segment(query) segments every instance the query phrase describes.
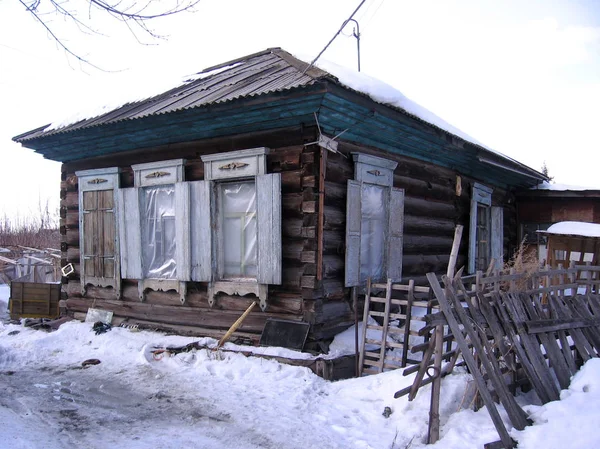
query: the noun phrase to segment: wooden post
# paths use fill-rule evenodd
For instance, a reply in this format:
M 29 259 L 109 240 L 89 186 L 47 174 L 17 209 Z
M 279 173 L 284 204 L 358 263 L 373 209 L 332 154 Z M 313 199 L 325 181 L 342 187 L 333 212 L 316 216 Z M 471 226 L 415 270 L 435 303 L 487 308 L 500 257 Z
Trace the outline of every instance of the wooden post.
M 355 330 L 354 334 L 355 344 L 355 377 L 360 377 L 360 373 L 359 362 L 360 358 L 359 351 L 359 332 L 358 325 L 359 321 L 358 318 L 358 293 L 356 287 L 352 287 L 351 292 L 353 306 L 354 312 L 354 322 Z M 362 324 L 366 327 L 366 322 Z
M 435 355 L 433 368 L 434 370 L 434 379 L 432 384 L 430 410 L 429 415 L 428 438 L 427 444 L 434 444 L 439 440 L 440 422 L 439 408 L 440 404 L 441 376 L 441 372 L 443 351 L 444 325 L 437 325 L 435 329 Z
M 447 272 L 448 278 L 453 278 L 456 266 L 457 256 L 458 258 L 459 249 L 463 231 L 463 225 L 457 225 L 455 229 L 454 239 L 453 242 Z

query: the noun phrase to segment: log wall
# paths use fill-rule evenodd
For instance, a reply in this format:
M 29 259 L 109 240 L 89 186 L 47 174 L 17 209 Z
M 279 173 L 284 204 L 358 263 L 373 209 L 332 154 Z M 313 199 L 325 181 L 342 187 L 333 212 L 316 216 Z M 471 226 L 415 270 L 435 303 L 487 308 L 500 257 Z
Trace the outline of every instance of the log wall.
M 200 155 L 264 146 L 272 148 L 267 160 L 269 172 L 279 172 L 282 176 L 282 209 L 283 283 L 279 286 L 270 286 L 267 312 L 252 311 L 237 333 L 257 340 L 268 317 L 311 322 L 310 343 L 332 337 L 354 322 L 349 302 L 350 290 L 344 287 L 344 270 L 347 180 L 355 176 L 350 152 L 362 152 L 398 161 L 394 176 L 394 186 L 405 189 L 405 215 L 403 277 L 425 285 L 427 272 L 445 273 L 448 262 L 455 225 L 460 223 L 465 226 L 457 268 L 466 264 L 468 248 L 468 230 L 472 179 L 461 177 L 462 193 L 457 197 L 456 182 L 457 172 L 408 158 L 390 155 L 380 150 L 340 143 L 340 155 L 306 143 L 316 141 L 316 128 L 298 128 L 276 131 L 151 148 L 64 164 L 62 168 L 61 203 L 62 264 L 73 263 L 76 272 L 63 280 L 68 294 L 67 307 L 71 313 L 85 313 L 90 306 L 114 311 L 116 319 L 186 334 L 218 335 L 226 330 L 250 304 L 252 298 L 221 295 L 212 309 L 208 304 L 206 283 L 189 283 L 186 304 L 181 304 L 175 292 L 147 292 L 145 303 L 138 300 L 136 282 L 124 279 L 121 300 L 117 300 L 111 288 L 88 287 L 87 296 L 81 297 L 79 279 L 79 234 L 77 170 L 117 166 L 122 168 L 121 187 L 133 187 L 132 164 L 180 158 L 186 159 L 185 176 L 188 181 L 203 179 L 203 166 Z M 505 207 L 505 247 L 516 240 L 516 223 L 514 207 Z M 507 204 L 508 193 L 495 189 L 493 196 L 494 205 Z
M 139 302 L 136 281 L 124 279 L 121 300 L 116 300 L 113 289 L 88 286 L 86 295 L 82 298 L 79 280 L 80 264 L 78 182 L 75 171 L 87 169 L 116 166 L 122 168 L 121 187 L 133 187 L 132 164 L 180 158 L 186 158 L 185 179 L 191 181 L 204 179 L 201 155 L 264 146 L 272 149 L 267 158 L 268 172 L 279 172 L 282 176 L 282 207 L 283 281 L 281 286 L 269 286 L 268 310 L 252 312 L 241 326 L 238 334 L 259 337 L 268 318 L 313 322 L 316 316 L 311 284 L 316 275 L 317 254 L 319 237 L 317 227 L 319 147 L 304 146 L 304 142 L 314 142 L 316 135 L 313 128 L 294 128 L 280 132 L 262 133 L 198 143 L 190 143 L 160 147 L 71 163 L 63 164 L 61 190 L 61 235 L 62 264 L 72 263 L 76 271 L 65 280 L 68 295 L 67 306 L 70 313 L 85 313 L 90 306 L 113 311 L 117 320 L 127 319 L 133 323 L 142 323 L 147 326 L 200 335 L 217 335 L 228 328 L 250 304 L 252 297 L 244 297 L 220 295 L 213 309 L 208 305 L 206 284 L 189 282 L 185 305 L 181 305 L 177 293 L 148 291 L 144 302 Z

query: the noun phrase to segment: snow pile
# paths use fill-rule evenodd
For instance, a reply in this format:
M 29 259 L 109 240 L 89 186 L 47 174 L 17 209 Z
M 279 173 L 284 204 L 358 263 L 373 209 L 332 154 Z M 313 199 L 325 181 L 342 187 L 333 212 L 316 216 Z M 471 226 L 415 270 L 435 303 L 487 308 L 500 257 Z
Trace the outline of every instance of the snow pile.
M 272 360 L 249 357 L 237 353 L 205 349 L 169 356 L 154 356 L 154 347 L 182 346 L 198 339 L 117 328 L 97 336 L 92 331 L 92 324 L 73 321 L 50 333 L 0 322 L 0 420 L 3 436 L 0 446 L 13 449 L 83 447 L 93 448 L 120 447 L 139 449 L 150 447 L 220 449 L 302 449 L 318 447 L 333 449 L 425 448 L 431 387 L 424 387 L 411 403 L 405 398 L 393 399 L 394 392 L 412 384 L 413 376 L 402 377 L 402 370 L 356 379 L 328 383 L 305 368 L 285 365 Z M 527 406 L 536 424 L 521 432 L 512 432 L 521 449 L 598 447 L 600 439 L 595 431 L 600 418 L 600 360 L 592 360 L 586 364 L 559 401 L 541 406 Z M 443 379 L 441 401 L 441 439 L 434 447 L 438 449 L 480 449 L 486 443 L 499 439 L 486 409 L 476 412 L 467 409 L 475 392 L 471 376 L 459 370 Z M 0 307 L 6 308 L 8 289 L 0 285 Z M 347 350 L 342 343 L 349 340 L 353 351 L 353 330 L 349 330 L 352 339 L 342 338 L 336 343 L 338 351 Z M 83 369 L 80 362 L 93 358 L 100 360 L 100 364 Z M 289 354 L 280 348 L 263 348 L 279 354 Z M 388 406 L 393 413 L 387 418 L 381 414 Z M 201 339 L 200 343 L 216 343 L 210 339 Z M 506 423 L 506 414 L 499 409 Z
M 600 422 L 600 359 L 590 359 L 573 378 L 569 389 L 561 391 L 561 400 L 549 403 L 543 406 L 530 406 L 526 409 L 535 424 L 521 432 L 516 431 L 512 433 L 513 438 L 518 439 L 520 449 L 533 449 L 537 448 L 552 449 L 591 449 L 600 445 L 600 437 L 598 431 L 598 426 Z
M 572 221 L 564 221 L 552 225 L 543 233 L 563 235 L 574 235 L 588 237 L 600 237 L 600 224 Z

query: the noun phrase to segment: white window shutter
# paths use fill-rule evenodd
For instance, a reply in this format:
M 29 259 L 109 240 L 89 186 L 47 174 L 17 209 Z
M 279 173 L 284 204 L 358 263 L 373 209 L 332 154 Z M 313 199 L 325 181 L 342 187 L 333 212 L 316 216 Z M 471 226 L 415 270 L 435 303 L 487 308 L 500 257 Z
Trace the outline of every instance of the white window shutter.
M 390 188 L 389 215 L 388 238 L 387 277 L 394 282 L 400 282 L 402 277 L 403 238 L 404 214 L 404 190 L 397 188 Z
M 121 271 L 121 277 L 128 279 L 142 279 L 140 228 L 140 212 L 138 194 L 138 188 L 126 188 L 118 190 L 118 212 L 119 228 Z
M 360 258 L 361 236 L 361 182 L 352 180 L 348 180 L 347 190 L 346 225 L 346 240 L 345 263 L 345 286 L 349 287 L 360 285 Z
M 503 264 L 503 252 L 504 254 L 503 242 L 504 238 L 503 233 L 503 207 L 495 207 L 497 206 L 491 208 L 491 256 L 496 262 L 496 268 L 502 268 Z
M 277 173 L 261 175 L 256 177 L 258 233 L 258 261 L 257 280 L 259 284 L 281 284 L 282 280 L 282 251 L 281 228 L 281 175 Z
M 189 214 L 190 228 L 191 277 L 192 281 L 205 282 L 209 282 L 213 280 L 213 266 L 211 216 L 213 215 L 211 207 L 211 201 L 212 181 L 195 181 L 187 183 L 190 187 L 190 210 Z
M 175 203 L 176 219 L 175 223 L 176 229 L 176 278 L 181 281 L 190 281 L 190 275 L 190 188 L 189 183 L 182 182 L 175 184 Z

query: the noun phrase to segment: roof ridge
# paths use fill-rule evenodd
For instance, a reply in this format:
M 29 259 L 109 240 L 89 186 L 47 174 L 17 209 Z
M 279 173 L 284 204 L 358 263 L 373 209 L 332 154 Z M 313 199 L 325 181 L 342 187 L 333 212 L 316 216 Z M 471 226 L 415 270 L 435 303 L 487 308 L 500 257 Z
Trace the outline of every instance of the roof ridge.
M 243 56 L 226 62 L 225 62 L 206 68 L 199 72 L 199 74 L 206 73 L 219 69 L 238 63 L 245 61 L 249 59 L 253 58 L 274 52 L 282 49 L 279 47 L 273 47 L 248 55 Z

